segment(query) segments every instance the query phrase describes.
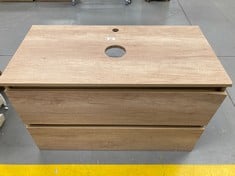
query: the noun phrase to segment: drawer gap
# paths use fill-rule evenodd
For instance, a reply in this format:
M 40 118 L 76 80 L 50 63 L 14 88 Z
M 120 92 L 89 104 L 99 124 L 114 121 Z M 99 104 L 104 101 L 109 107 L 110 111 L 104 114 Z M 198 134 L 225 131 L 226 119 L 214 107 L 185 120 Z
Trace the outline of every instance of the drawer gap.
M 134 91 L 132 90 L 139 91 L 154 91 L 180 91 L 178 92 L 185 91 L 195 92 L 202 91 L 209 92 L 213 91 L 220 92 L 224 92 L 226 88 L 224 87 L 117 87 L 119 88 L 115 87 L 20 87 L 8 86 L 10 87 L 5 87 L 6 90 L 28 90 L 26 91 L 34 90 L 32 91 L 38 90 L 42 91 L 43 90 L 64 90 L 62 91 L 69 90 L 80 90 L 87 91 L 91 90 L 104 91 L 116 91 L 114 90 L 123 91 Z
M 191 125 L 193 126 L 185 125 L 115 125 L 117 124 L 111 125 L 97 125 L 91 124 L 93 125 L 87 124 L 78 124 L 80 125 L 74 124 L 28 124 L 27 127 L 58 127 L 116 127 L 121 128 L 119 127 L 127 128 L 125 127 L 132 128 L 130 127 L 136 128 L 134 127 L 143 128 L 202 128 L 205 126 L 197 126 Z

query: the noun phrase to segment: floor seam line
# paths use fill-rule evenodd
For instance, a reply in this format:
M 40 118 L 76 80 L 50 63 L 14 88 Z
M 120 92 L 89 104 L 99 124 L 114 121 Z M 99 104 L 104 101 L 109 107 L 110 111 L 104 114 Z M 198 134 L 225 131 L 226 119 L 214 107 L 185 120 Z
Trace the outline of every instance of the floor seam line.
M 227 89 L 226 91 L 227 95 L 230 100 L 231 101 L 233 106 L 235 106 L 235 103 L 232 98 Z
M 177 0 L 178 3 L 186 18 L 186 19 L 191 26 L 192 24 L 192 23 L 188 16 L 187 15 L 181 3 L 180 4 L 180 0 Z
M 219 57 L 235 57 L 235 56 L 216 56 Z

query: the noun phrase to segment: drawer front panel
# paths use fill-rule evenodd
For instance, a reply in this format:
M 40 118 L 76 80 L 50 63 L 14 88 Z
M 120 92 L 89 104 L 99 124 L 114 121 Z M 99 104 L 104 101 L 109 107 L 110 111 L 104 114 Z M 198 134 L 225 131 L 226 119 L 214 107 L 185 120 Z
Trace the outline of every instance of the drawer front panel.
M 53 149 L 86 150 L 192 150 L 195 143 L 200 136 L 203 131 L 203 128 L 175 128 L 139 127 L 68 127 L 54 127 L 46 126 L 44 127 L 28 127 L 28 129 L 40 149 Z
M 142 90 L 120 89 L 75 89 L 39 90 L 21 89 L 15 90 L 11 89 L 6 92 L 13 105 L 26 124 L 77 124 L 114 125 L 177 125 L 198 126 L 202 126 L 208 123 L 208 122 L 222 102 L 226 95 L 224 92 L 202 91 L 156 90 L 140 89 Z

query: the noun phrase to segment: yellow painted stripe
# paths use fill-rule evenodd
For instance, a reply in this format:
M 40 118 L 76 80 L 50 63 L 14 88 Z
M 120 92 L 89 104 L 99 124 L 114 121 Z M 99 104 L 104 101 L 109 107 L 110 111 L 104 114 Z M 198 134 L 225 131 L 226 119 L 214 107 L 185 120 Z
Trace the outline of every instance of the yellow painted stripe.
M 142 165 L 116 165 L 118 164 L 113 165 L 107 164 L 109 165 L 93 165 L 87 164 L 89 165 L 83 164 L 85 165 L 77 164 L 57 164 L 35 165 L 22 165 L 16 164 L 18 165 L 0 165 L 0 176 L 50 176 L 54 175 L 59 176 L 116 176 L 235 176 L 235 165 L 160 165 L 156 164 Z

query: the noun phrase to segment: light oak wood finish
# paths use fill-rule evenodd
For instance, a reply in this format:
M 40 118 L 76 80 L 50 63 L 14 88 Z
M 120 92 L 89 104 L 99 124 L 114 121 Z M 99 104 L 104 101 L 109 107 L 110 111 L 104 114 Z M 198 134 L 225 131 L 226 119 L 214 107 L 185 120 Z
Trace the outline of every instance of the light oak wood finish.
M 71 2 L 71 0 L 36 0 L 34 1 L 43 2 Z
M 49 127 L 28 127 L 29 132 L 30 132 L 38 146 L 42 149 L 60 149 L 83 150 L 192 150 L 195 143 L 200 136 L 203 131 L 203 128 L 178 128 L 170 127 L 166 128 L 152 127 L 53 127 L 47 126 Z
M 203 130 L 202 126 L 206 125 L 226 96 L 225 88 L 232 85 L 231 80 L 198 27 L 194 26 L 33 26 L 30 30 L 0 78 L 0 86 L 6 88 L 6 92 L 13 105 L 22 118 L 32 136 L 41 149 L 70 149 L 93 150 L 191 150 Z M 106 48 L 112 45 L 118 45 L 125 48 L 126 54 L 120 58 L 110 58 L 105 53 Z M 118 32 L 113 32 L 113 29 L 118 29 Z
M 91 26 L 33 26 L 28 33 L 6 69 L 0 80 L 1 85 L 10 86 L 64 86 L 115 87 L 226 87 L 232 84 L 230 79 L 198 27 L 194 26 Z M 119 59 L 110 58 L 104 54 L 105 49 L 111 45 L 118 45 L 123 46 L 126 50 L 126 54 Z M 112 28 L 118 28 L 119 32 L 113 32 Z
M 0 2 L 33 2 L 33 0 L 0 0 Z
M 105 124 L 126 125 L 177 125 L 200 126 L 206 125 L 226 96 L 225 92 L 208 91 L 204 90 L 176 89 L 171 89 L 167 90 L 161 89 L 81 89 L 35 89 L 21 89 L 11 90 L 11 89 L 6 92 L 13 105 L 23 120 L 27 124 L 88 124 L 101 125 Z

